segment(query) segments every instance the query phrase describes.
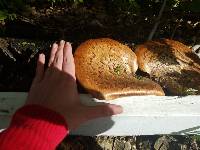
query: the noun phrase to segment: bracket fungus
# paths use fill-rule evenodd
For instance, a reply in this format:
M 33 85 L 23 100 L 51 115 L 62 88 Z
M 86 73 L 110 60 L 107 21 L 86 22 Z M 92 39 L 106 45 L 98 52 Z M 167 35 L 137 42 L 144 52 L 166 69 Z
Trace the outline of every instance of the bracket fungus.
M 135 51 L 138 59 L 138 65 L 141 70 L 150 74 L 151 78 L 158 82 L 161 86 L 166 88 L 170 95 L 193 95 L 200 94 L 200 58 L 195 54 L 194 54 L 192 49 L 185 45 L 177 41 L 166 39 L 162 39 L 155 41 L 149 41 L 145 43 L 138 46 Z M 191 91 L 192 88 L 192 93 Z
M 113 99 L 124 96 L 137 95 L 165 95 L 160 85 L 153 81 L 149 79 L 144 77 L 138 78 L 135 74 L 138 68 L 137 59 L 135 54 L 129 47 L 109 38 L 102 38 L 100 39 L 91 39 L 81 44 L 76 50 L 74 56 L 75 59 L 76 73 L 77 78 L 83 87 L 90 93 L 95 97 L 99 99 L 107 99 L 105 100 Z

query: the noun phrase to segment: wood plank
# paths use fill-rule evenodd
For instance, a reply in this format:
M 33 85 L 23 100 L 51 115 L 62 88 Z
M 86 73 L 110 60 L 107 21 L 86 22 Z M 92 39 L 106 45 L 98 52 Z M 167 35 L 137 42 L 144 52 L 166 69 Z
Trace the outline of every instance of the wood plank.
M 181 134 L 200 133 L 200 96 L 187 96 L 183 97 L 177 96 L 132 96 L 121 98 L 111 101 L 109 103 L 123 105 L 124 111 L 122 114 L 111 117 L 96 119 L 88 122 L 84 124 L 77 130 L 71 133 L 78 135 L 112 135 L 116 136 L 125 135 L 143 135 L 166 134 Z M 5 128 L 8 126 L 11 117 L 16 110 L 24 104 L 27 94 L 23 92 L 0 92 L 0 129 Z M 108 103 L 108 101 L 104 101 L 95 99 L 90 96 L 91 95 L 81 94 L 80 97 L 82 102 L 87 105 L 98 105 L 103 102 Z

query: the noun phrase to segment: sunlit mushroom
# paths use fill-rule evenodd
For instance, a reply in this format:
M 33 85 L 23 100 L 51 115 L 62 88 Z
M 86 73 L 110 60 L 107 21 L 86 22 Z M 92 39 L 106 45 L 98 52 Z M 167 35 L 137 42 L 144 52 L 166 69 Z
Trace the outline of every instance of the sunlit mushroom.
M 154 41 L 149 41 L 145 43 L 138 46 L 135 52 L 137 56 L 139 68 L 143 71 L 149 73 L 152 78 L 153 79 L 158 82 L 161 86 L 166 88 L 170 95 L 187 95 L 200 94 L 200 60 L 197 55 L 193 53 L 191 49 L 187 46 L 177 41 L 166 39 Z
M 99 99 L 113 99 L 124 96 L 137 95 L 164 95 L 162 88 L 156 83 L 147 78 L 141 77 L 136 76 L 135 73 L 138 69 L 137 58 L 134 52 L 128 47 L 114 40 L 106 38 L 100 39 L 92 39 L 87 41 L 83 43 L 76 49 L 75 54 L 75 58 L 76 74 L 77 78 L 84 88 L 95 97 Z

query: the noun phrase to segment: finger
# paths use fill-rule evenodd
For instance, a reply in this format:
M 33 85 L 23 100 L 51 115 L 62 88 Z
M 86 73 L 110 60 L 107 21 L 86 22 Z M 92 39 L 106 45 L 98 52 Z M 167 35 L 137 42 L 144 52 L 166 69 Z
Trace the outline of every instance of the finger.
M 50 56 L 48 66 L 50 67 L 52 64 L 54 60 L 55 56 L 56 53 L 58 48 L 58 44 L 54 43 L 52 47 Z
M 68 42 L 66 42 L 63 50 L 63 63 L 62 67 L 63 71 L 69 74 L 75 79 L 75 69 L 74 60 L 72 52 L 72 47 L 70 43 Z
M 123 108 L 121 106 L 112 104 L 104 104 L 106 105 L 91 106 L 87 106 L 87 108 L 85 112 L 86 114 L 85 113 L 86 119 L 86 121 L 89 120 L 101 117 L 105 117 L 114 115 L 119 114 L 123 112 Z
M 43 54 L 39 54 L 39 57 L 37 63 L 36 74 L 35 78 L 36 82 L 40 82 L 43 78 L 44 74 L 44 69 L 45 59 L 45 55 Z
M 53 60 L 53 65 L 52 66 L 60 70 L 62 70 L 63 56 L 63 50 L 65 43 L 64 39 L 63 41 L 62 39 L 59 44 L 58 49 L 55 55 L 54 62 Z

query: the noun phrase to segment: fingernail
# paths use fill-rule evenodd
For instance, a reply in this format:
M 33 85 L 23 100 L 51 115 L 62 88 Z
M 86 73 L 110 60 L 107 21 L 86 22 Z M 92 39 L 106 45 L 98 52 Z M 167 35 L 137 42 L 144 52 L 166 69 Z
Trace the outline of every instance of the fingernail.
M 53 45 L 53 48 L 56 48 L 57 46 L 57 44 L 55 42 Z
M 119 105 L 115 105 L 119 108 L 118 109 L 117 113 L 122 113 L 123 111 L 123 107 Z
M 45 55 L 42 53 L 40 53 L 38 58 L 38 62 L 42 63 L 40 62 L 42 61 L 43 62 L 45 59 Z
M 72 45 L 72 42 L 66 42 L 67 45 Z
M 39 57 L 44 57 L 45 56 L 42 52 L 41 54 L 40 52 Z
M 62 40 L 61 39 L 60 44 L 64 44 L 65 42 L 66 41 Z

